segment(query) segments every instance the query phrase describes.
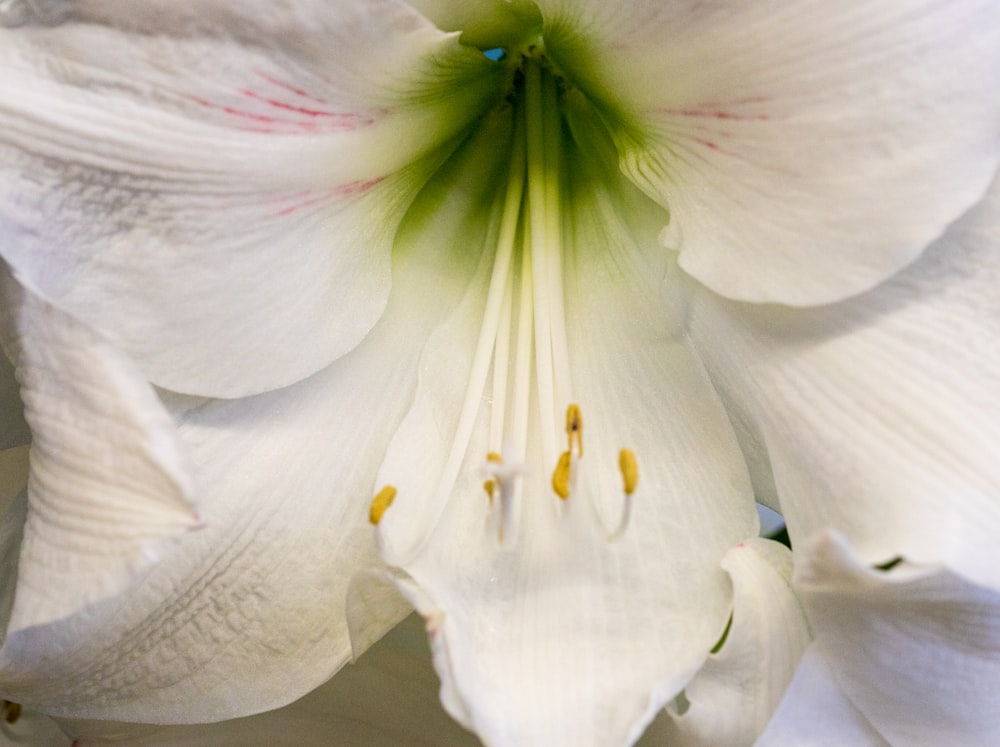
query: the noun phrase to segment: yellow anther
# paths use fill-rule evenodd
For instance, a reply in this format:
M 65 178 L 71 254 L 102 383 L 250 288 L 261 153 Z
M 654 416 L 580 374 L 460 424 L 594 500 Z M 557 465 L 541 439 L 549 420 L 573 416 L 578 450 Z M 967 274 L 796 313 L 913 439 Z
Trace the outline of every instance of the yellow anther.
M 621 449 L 619 456 L 619 467 L 623 478 L 624 486 L 624 491 L 627 495 L 631 495 L 634 491 L 638 482 L 638 469 L 636 457 L 632 451 L 628 449 Z
M 552 485 L 553 489 L 560 498 L 564 500 L 568 499 L 569 495 L 570 473 L 571 461 L 570 452 L 562 452 L 552 476 Z
M 385 512 L 392 504 L 398 492 L 395 487 L 390 485 L 382 488 L 372 501 L 370 508 L 369 517 L 371 524 L 375 525 L 379 524 Z
M 488 496 L 490 505 L 492 506 L 496 488 L 496 481 L 493 479 L 488 479 L 483 483 L 483 487 Z M 488 463 L 503 464 L 503 458 L 499 453 L 491 451 L 487 453 L 486 459 Z
M 3 700 L 2 709 L 2 720 L 8 724 L 13 724 L 17 722 L 21 716 L 22 708 L 20 704 L 7 700 Z
M 566 414 L 566 431 L 568 438 L 568 448 L 572 452 L 575 444 L 578 457 L 583 455 L 582 435 L 583 423 L 581 411 L 579 405 L 572 404 L 568 406 Z

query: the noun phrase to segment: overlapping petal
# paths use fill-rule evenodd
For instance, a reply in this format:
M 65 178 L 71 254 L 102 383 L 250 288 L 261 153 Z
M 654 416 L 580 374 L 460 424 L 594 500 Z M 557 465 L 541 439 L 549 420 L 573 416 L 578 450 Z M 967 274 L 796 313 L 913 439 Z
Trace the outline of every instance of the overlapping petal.
M 3 256 L 55 302 L 107 334 L 159 385 L 199 395 L 240 396 L 288 384 L 312 373 L 355 346 L 377 321 L 389 295 L 391 240 L 407 206 L 452 137 L 477 117 L 503 86 L 501 70 L 400 3 L 304 2 L 286 4 L 201 2 L 180 9 L 172 3 L 81 2 L 57 25 L 0 29 L 0 189 Z
M 482 269 L 463 306 L 439 329 L 424 351 L 416 401 L 393 442 L 378 481 L 398 486 L 400 493 L 378 527 L 388 560 L 403 568 L 414 582 L 403 586 L 429 624 L 444 702 L 450 713 L 492 745 L 633 743 L 660 707 L 686 684 L 722 633 L 731 607 L 731 586 L 719 562 L 728 549 L 757 530 L 747 476 L 728 422 L 699 363 L 669 326 L 659 292 L 668 260 L 656 245 L 654 231 L 663 214 L 611 168 L 588 171 L 584 159 L 570 153 L 566 183 L 565 322 L 572 398 L 583 410 L 585 451 L 573 495 L 561 506 L 550 487 L 543 408 L 553 406 L 532 392 L 522 498 L 502 543 L 481 482 L 498 389 L 469 389 L 493 259 L 488 242 Z M 619 448 L 634 449 L 641 473 L 631 522 L 621 538 L 608 540 L 623 509 L 622 479 L 616 469 Z M 513 302 L 509 360 L 494 361 L 491 377 L 510 383 L 504 412 L 508 425 L 525 402 L 517 396 L 518 302 Z M 456 441 L 462 401 L 470 402 L 475 416 L 470 433 Z
M 889 743 L 902 745 L 995 744 L 1000 737 L 1000 712 L 994 690 L 1000 671 L 1000 593 L 975 585 L 940 567 L 922 566 L 904 561 L 884 571 L 867 567 L 842 535 L 826 531 L 800 548 L 794 578 L 813 626 L 816 647 L 846 698 Z M 776 721 L 795 719 L 779 712 Z
M 1000 278 L 1000 189 L 995 183 L 986 199 L 929 248 L 921 260 L 889 282 L 859 298 L 822 309 L 796 312 L 727 302 L 696 288 L 689 330 L 728 402 L 754 424 L 767 447 L 781 504 L 794 544 L 829 526 L 844 532 L 865 562 L 875 565 L 900 555 L 920 564 L 942 564 L 975 582 L 1000 589 L 995 539 L 1000 528 L 1000 463 L 995 456 L 1000 437 L 1000 305 L 996 291 Z
M 282 709 L 250 717 L 217 723 L 186 726 L 160 726 L 89 721 L 63 721 L 63 727 L 77 738 L 78 747 L 97 747 L 101 745 L 128 745 L 132 747 L 205 746 L 218 747 L 264 744 L 274 747 L 326 747 L 330 745 L 363 745 L 367 747 L 429 747 L 479 745 L 478 740 L 453 722 L 442 710 L 436 698 L 436 679 L 430 663 L 424 630 L 419 617 L 411 616 L 356 662 L 342 670 L 334 679 L 297 701 Z
M 617 139 L 625 172 L 672 212 L 666 245 L 680 250 L 681 267 L 717 292 L 734 299 L 808 305 L 836 301 L 870 288 L 910 262 L 984 192 L 1000 158 L 1000 97 L 1000 15 L 992 0 L 957 3 L 923 0 L 878 5 L 859 1 L 831 5 L 821 0 L 743 4 L 691 1 L 623 3 L 540 0 L 547 50 L 573 81 L 600 102 Z
M 176 422 L 180 442 L 190 455 L 201 498 L 202 529 L 184 537 L 168 562 L 156 566 L 131 593 L 87 609 L 65 621 L 8 635 L 0 660 L 4 694 L 56 715 L 187 724 L 240 716 L 287 704 L 322 683 L 353 654 L 343 607 L 353 572 L 378 564 L 366 514 L 376 467 L 412 396 L 419 352 L 441 316 L 453 309 L 470 282 L 469 256 L 461 250 L 467 225 L 480 226 L 480 216 L 446 202 L 452 193 L 433 180 L 414 204 L 394 248 L 394 290 L 383 319 L 361 346 L 315 375 L 289 388 L 237 400 L 219 400 L 160 393 Z M 480 148 L 478 159 L 456 161 L 441 176 L 453 190 L 472 183 L 481 191 L 491 183 L 480 178 L 503 154 Z M 376 611 L 378 634 L 400 619 L 399 605 Z
M 733 617 L 721 649 L 710 655 L 704 667 L 685 689 L 686 711 L 671 707 L 672 722 L 662 723 L 662 744 L 701 746 L 705 747 L 751 745 L 762 732 L 779 704 L 809 642 L 810 634 L 800 603 L 791 587 L 792 557 L 787 548 L 773 541 L 755 538 L 740 544 L 724 556 L 722 564 L 733 579 L 734 590 Z
M 791 744 L 800 747 L 890 747 L 858 710 L 845 696 L 839 687 L 827 662 L 814 643 L 806 650 L 800 665 L 778 710 L 765 732 L 756 743 L 756 747 L 786 747 Z
M 158 559 L 166 544 L 196 525 L 194 479 L 167 412 L 130 360 L 92 330 L 61 311 L 21 283 L 2 266 L 0 278 L 0 339 L 17 370 L 27 421 L 32 429 L 27 517 L 21 541 L 16 598 L 7 634 L 62 619 L 93 603 L 121 592 Z

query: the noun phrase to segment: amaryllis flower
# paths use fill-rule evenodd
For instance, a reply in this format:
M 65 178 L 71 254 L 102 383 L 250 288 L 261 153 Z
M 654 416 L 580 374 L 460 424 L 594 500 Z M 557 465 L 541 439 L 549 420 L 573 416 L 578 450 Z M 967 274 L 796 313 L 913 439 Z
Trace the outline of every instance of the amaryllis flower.
M 282 2 L 5 2 L 0 47 L 0 250 L 4 261 L 2 339 L 17 372 L 27 429 L 12 421 L 5 460 L 21 468 L 31 439 L 26 491 L 14 480 L 4 524 L 6 637 L 0 650 L 0 695 L 54 716 L 162 723 L 214 722 L 285 705 L 317 687 L 415 607 L 425 617 L 446 711 L 491 745 L 632 744 L 666 705 L 651 737 L 717 745 L 752 742 L 765 728 L 790 680 L 793 686 L 770 728 L 810 733 L 810 683 L 819 681 L 873 732 L 898 741 L 903 720 L 929 718 L 920 696 L 868 708 L 903 668 L 844 648 L 878 652 L 886 629 L 939 620 L 914 669 L 947 681 L 965 660 L 953 632 L 999 584 L 993 550 L 999 487 L 995 196 L 983 200 L 1000 158 L 1000 16 L 993 2 L 632 2 Z M 759 539 L 755 497 L 785 514 L 798 561 L 779 545 Z M 868 611 L 869 626 L 836 611 L 844 599 Z

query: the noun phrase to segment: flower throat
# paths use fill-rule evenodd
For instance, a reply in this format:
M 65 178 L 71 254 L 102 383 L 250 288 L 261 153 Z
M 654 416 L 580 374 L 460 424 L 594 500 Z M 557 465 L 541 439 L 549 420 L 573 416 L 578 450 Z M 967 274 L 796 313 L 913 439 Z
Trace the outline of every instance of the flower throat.
M 467 388 L 450 452 L 437 489 L 450 495 L 462 469 L 482 402 L 489 401 L 489 449 L 481 466 L 487 503 L 496 524 L 499 543 L 515 543 L 525 470 L 551 470 L 551 494 L 559 505 L 578 492 L 579 462 L 583 455 L 583 414 L 573 395 L 572 370 L 567 342 L 563 285 L 563 149 L 567 146 L 562 113 L 566 96 L 575 94 L 545 60 L 540 45 L 530 45 L 516 58 L 506 60 L 502 50 L 489 50 L 485 55 L 513 67 L 511 82 L 501 107 L 510 107 L 513 123 L 510 157 L 487 297 Z M 639 473 L 634 453 L 623 448 L 618 461 L 623 480 L 624 503 L 618 527 L 605 532 L 609 540 L 617 538 L 626 530 Z M 532 463 L 527 453 L 532 397 L 536 395 L 542 464 Z M 385 486 L 376 496 L 369 516 L 377 527 L 399 491 L 395 486 Z M 566 449 L 559 448 L 561 432 L 565 432 Z M 486 390 L 492 367 L 491 393 Z

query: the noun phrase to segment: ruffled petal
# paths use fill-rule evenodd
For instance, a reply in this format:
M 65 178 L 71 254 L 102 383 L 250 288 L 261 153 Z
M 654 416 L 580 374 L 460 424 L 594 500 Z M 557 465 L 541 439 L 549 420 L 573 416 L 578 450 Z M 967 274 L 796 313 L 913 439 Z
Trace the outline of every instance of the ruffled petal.
M 842 535 L 825 531 L 799 550 L 794 579 L 812 623 L 818 651 L 822 653 L 846 697 L 891 744 L 933 747 L 949 744 L 987 745 L 1000 743 L 1000 711 L 995 688 L 1000 676 L 1000 592 L 976 586 L 939 567 L 916 565 L 903 561 L 884 571 L 867 567 Z
M 1000 12 L 992 0 L 952 3 L 929 0 L 873 6 L 860 0 L 832 5 L 822 0 L 742 4 L 646 1 L 627 5 L 561 0 L 540 0 L 548 53 L 585 93 L 599 102 L 615 134 L 625 172 L 672 213 L 664 243 L 679 250 L 681 267 L 715 291 L 733 299 L 801 305 L 833 302 L 869 289 L 909 263 L 984 192 L 1000 158 Z
M 1000 459 L 1000 344 L 1000 186 L 997 182 L 982 203 L 948 231 L 917 263 L 888 283 L 863 296 L 824 309 L 792 311 L 730 303 L 695 288 L 689 330 L 725 398 L 754 423 L 767 447 L 781 504 L 794 545 L 828 526 L 844 532 L 866 564 L 882 563 L 900 555 L 923 565 L 940 563 L 973 581 L 1000 589 L 1000 569 L 996 562 L 996 538 L 1000 532 Z
M 806 651 L 791 684 L 774 717 L 759 740 L 755 743 L 755 747 L 840 747 L 891 747 L 845 696 L 835 680 L 829 665 L 814 643 Z
M 475 246 L 484 246 L 479 272 L 461 307 L 433 335 L 422 355 L 416 400 L 390 448 L 377 483 L 397 486 L 398 494 L 376 529 L 387 559 L 412 577 L 403 587 L 428 622 L 446 709 L 493 745 L 627 744 L 635 741 L 657 711 L 687 683 L 721 635 L 731 608 L 731 585 L 718 563 L 729 548 L 756 532 L 756 516 L 747 476 L 727 419 L 698 361 L 673 333 L 659 293 L 667 262 L 654 241 L 661 212 L 611 168 L 589 172 L 580 154 L 569 154 L 564 241 L 565 341 L 571 385 L 562 393 L 582 408 L 585 449 L 571 496 L 561 505 L 550 486 L 546 441 L 563 433 L 546 432 L 546 408 L 519 387 L 520 301 L 512 301 L 507 350 L 493 362 L 491 379 L 480 377 L 478 351 L 493 345 L 491 333 L 482 338 L 496 237 L 485 232 Z M 499 433 L 516 434 L 520 412 L 526 412 L 527 454 L 519 482 L 524 491 L 500 540 L 497 515 L 483 490 L 483 467 Z M 629 526 L 617 539 L 608 539 L 624 510 L 623 480 L 616 467 L 620 447 L 634 450 L 640 475 Z M 555 304 L 557 279 L 543 293 Z M 512 280 L 515 288 L 523 281 L 523 267 Z M 504 464 L 517 469 L 510 453 Z
M 455 724 L 442 710 L 435 696 L 437 680 L 431 667 L 423 627 L 419 618 L 413 615 L 393 630 L 355 663 L 345 668 L 334 678 L 306 696 L 284 708 L 255 716 L 212 724 L 185 726 L 163 726 L 86 721 L 63 722 L 63 727 L 76 737 L 78 747 L 97 747 L 101 745 L 126 744 L 132 747 L 199 747 L 242 747 L 249 744 L 265 744 L 275 747 L 327 747 L 331 745 L 363 745 L 367 747 L 441 747 L 471 747 L 479 741 Z
M 94 603 L 121 593 L 162 556 L 167 546 L 198 523 L 193 506 L 195 490 L 192 472 L 168 414 L 132 362 L 100 335 L 59 310 L 13 277 L 4 265 L 0 271 L 0 339 L 16 367 L 27 420 L 32 430 L 27 510 L 17 574 L 17 592 L 7 634 L 63 619 Z
M 165 723 L 191 723 L 237 717 L 285 705 L 321 684 L 350 659 L 352 650 L 344 607 L 353 573 L 378 563 L 367 517 L 373 477 L 389 440 L 412 399 L 419 353 L 440 317 L 452 311 L 470 281 L 468 255 L 463 249 L 464 224 L 481 220 L 478 213 L 443 209 L 451 195 L 476 175 L 480 188 L 489 187 L 489 165 L 502 156 L 490 148 L 485 159 L 452 163 L 418 196 L 398 236 L 393 255 L 394 288 L 384 318 L 360 346 L 314 376 L 281 390 L 238 400 L 212 400 L 160 392 L 176 421 L 181 442 L 191 456 L 200 493 L 203 528 L 184 537 L 170 560 L 155 567 L 134 591 L 59 623 L 9 636 L 0 658 L 0 680 L 6 694 L 46 712 L 63 716 Z M 372 610 L 371 638 L 379 636 L 406 613 L 396 604 Z
M 709 747 L 751 745 L 762 732 L 776 709 L 810 640 L 809 630 L 799 602 L 791 587 L 792 556 L 786 547 L 770 540 L 751 539 L 729 551 L 722 561 L 722 566 L 732 577 L 734 589 L 733 618 L 720 650 L 710 655 L 705 665 L 684 691 L 688 708 L 682 714 L 676 707 L 669 710 L 673 717 L 673 728 L 664 730 L 664 744 Z
M 232 397 L 268 390 L 304 378 L 352 348 L 370 331 L 385 307 L 390 285 L 390 252 L 397 225 L 421 184 L 447 151 L 451 139 L 477 117 L 503 86 L 503 70 L 396 1 L 324 3 L 307 1 L 286 4 L 200 2 L 182 11 L 173 3 L 80 2 L 61 25 L 0 29 L 0 216 L 2 255 L 53 301 L 112 337 L 158 385 L 194 394 Z

